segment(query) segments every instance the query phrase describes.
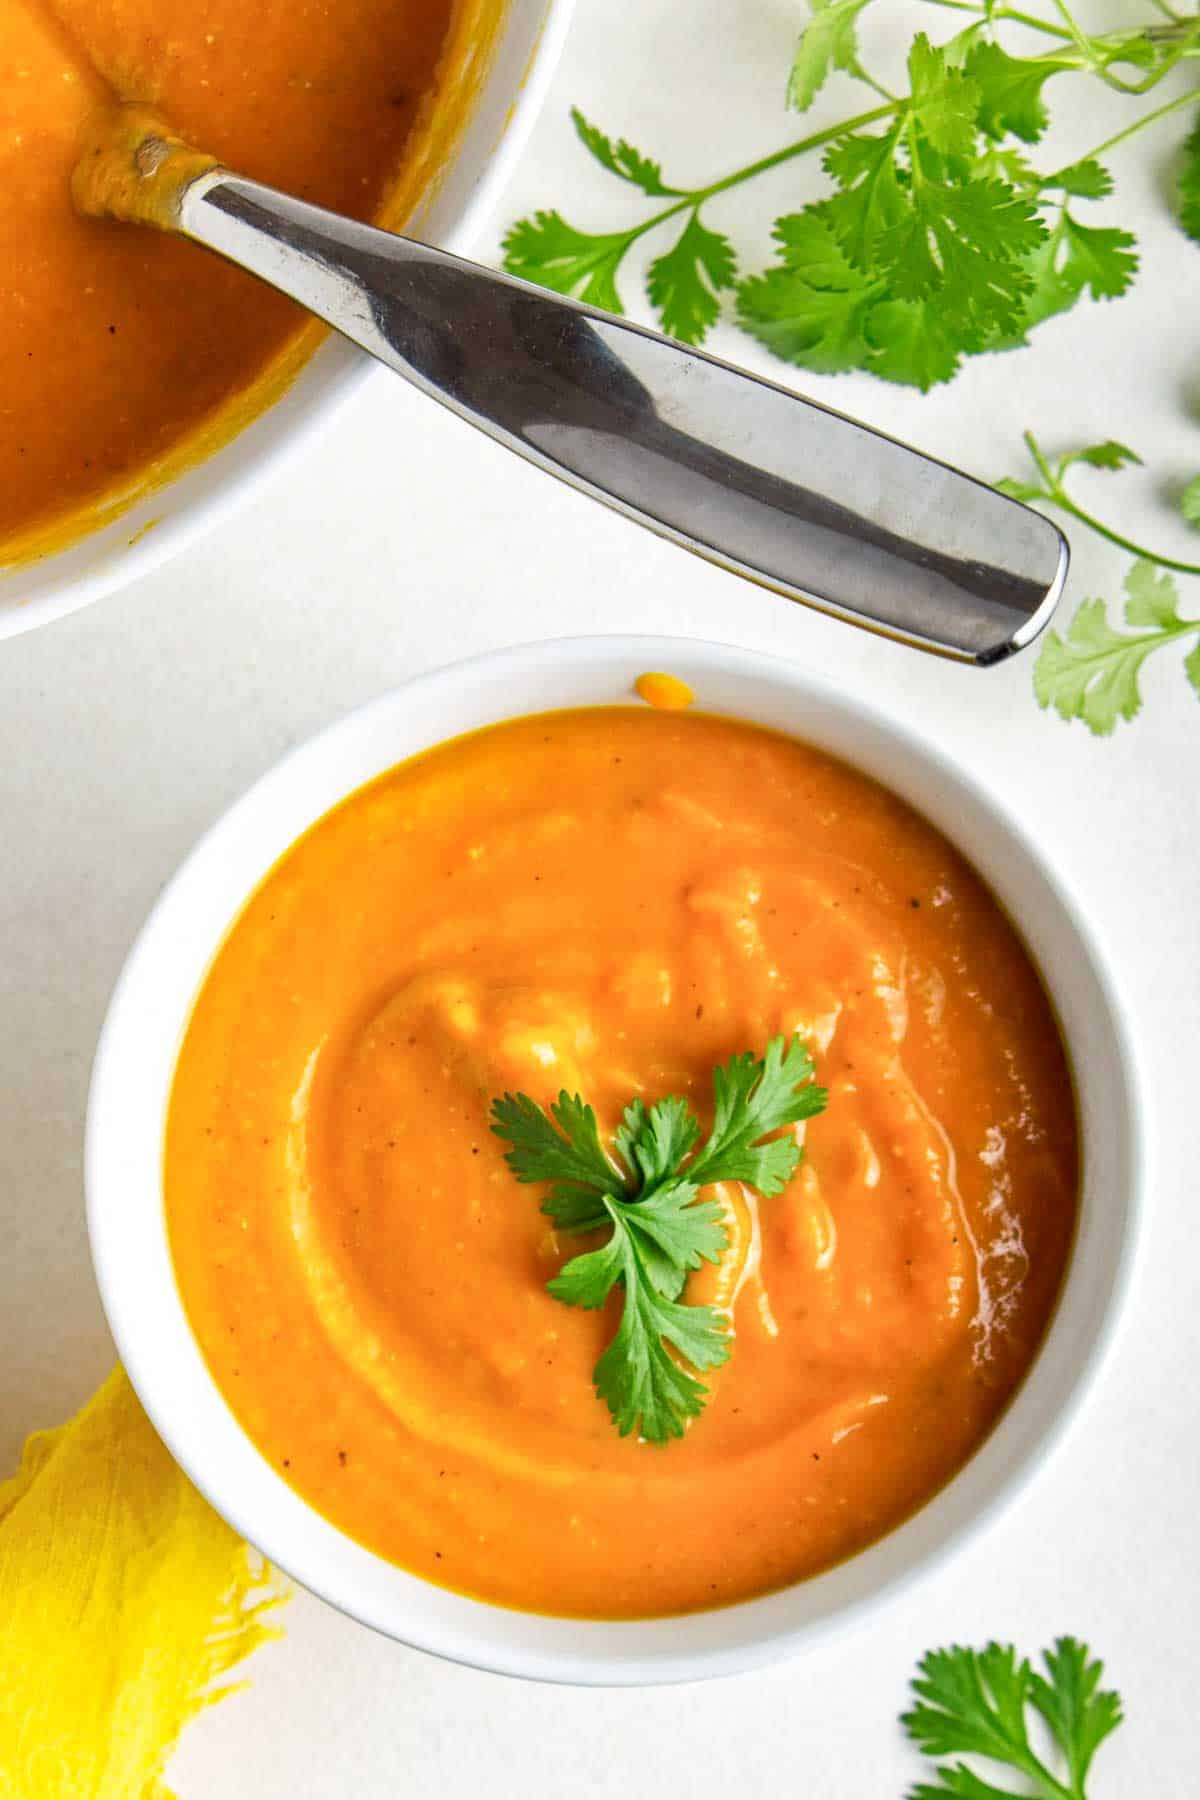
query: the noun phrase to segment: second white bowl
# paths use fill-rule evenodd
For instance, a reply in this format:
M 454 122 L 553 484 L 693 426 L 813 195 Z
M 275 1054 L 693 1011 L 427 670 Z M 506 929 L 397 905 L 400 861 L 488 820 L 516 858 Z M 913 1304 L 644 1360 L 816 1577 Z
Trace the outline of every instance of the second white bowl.
M 125 1365 L 157 1429 L 192 1479 L 237 1529 L 300 1582 L 356 1618 L 412 1645 L 486 1669 L 551 1680 L 604 1684 L 676 1681 L 733 1672 L 810 1646 L 930 1568 L 1022 1488 L 1045 1459 L 1098 1367 L 1128 1282 L 1141 1172 L 1135 1077 L 1121 1016 L 1086 924 L 1017 823 L 912 729 L 774 659 L 718 645 L 636 637 L 567 640 L 503 651 L 427 675 L 352 714 L 288 756 L 213 827 L 163 893 L 126 964 L 98 1048 L 89 1109 L 86 1169 L 92 1248 L 104 1304 Z M 528 712 L 629 701 L 635 676 L 649 668 L 668 668 L 694 687 L 700 707 L 786 731 L 844 759 L 891 787 L 934 822 L 980 870 L 1023 934 L 1052 996 L 1072 1057 L 1081 1111 L 1083 1176 L 1079 1235 L 1056 1316 L 1031 1372 L 991 1436 L 948 1486 L 903 1525 L 841 1566 L 785 1590 L 718 1611 L 643 1621 L 592 1623 L 512 1612 L 441 1589 L 397 1568 L 343 1535 L 292 1491 L 246 1437 L 210 1376 L 182 1309 L 167 1241 L 161 1174 L 164 1123 L 176 1057 L 192 1005 L 217 946 L 251 892 L 299 835 L 345 796 L 405 758 L 461 733 Z

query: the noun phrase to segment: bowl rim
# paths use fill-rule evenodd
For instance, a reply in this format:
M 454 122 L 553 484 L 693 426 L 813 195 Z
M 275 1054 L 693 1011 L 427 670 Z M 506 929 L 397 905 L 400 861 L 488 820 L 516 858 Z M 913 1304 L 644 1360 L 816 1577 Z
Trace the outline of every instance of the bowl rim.
M 1017 818 L 979 779 L 958 769 L 946 748 L 881 705 L 778 657 L 712 641 L 655 635 L 613 634 L 542 640 L 491 651 L 431 668 L 336 719 L 278 759 L 206 830 L 161 891 L 131 948 L 114 988 L 92 1066 L 84 1160 L 89 1240 L 102 1303 L 125 1368 L 155 1428 L 191 1480 L 222 1515 L 277 1568 L 348 1616 L 411 1647 L 487 1672 L 576 1685 L 657 1685 L 739 1673 L 833 1640 L 902 1598 L 992 1525 L 1039 1476 L 1078 1419 L 1117 1340 L 1140 1256 L 1147 1158 L 1143 1085 L 1125 1011 L 1101 947 L 1075 897 Z M 850 1569 L 867 1572 L 916 1524 L 938 1512 L 1018 1411 L 1035 1372 L 1044 1365 L 1068 1296 L 1076 1292 L 1080 1229 L 1054 1315 L 1031 1369 L 990 1434 L 949 1482 L 889 1533 L 833 1569 L 779 1591 L 718 1609 L 657 1619 L 611 1622 L 541 1617 L 455 1593 L 449 1596 L 475 1623 L 449 1630 L 401 1617 L 373 1597 L 349 1599 L 317 1552 L 310 1564 L 292 1548 L 280 1555 L 278 1527 L 221 1487 L 221 1475 L 210 1475 L 171 1405 L 171 1377 L 140 1335 L 135 1311 L 119 1293 L 123 1207 L 106 1168 L 117 1146 L 107 1117 L 128 1029 L 132 992 L 164 917 L 221 854 L 224 839 L 308 764 L 315 768 L 340 739 L 422 701 L 427 707 L 470 691 L 501 696 L 516 676 L 581 670 L 615 657 L 629 676 L 649 668 L 671 668 L 685 677 L 728 673 L 779 688 L 899 747 L 975 810 L 1024 856 L 1067 930 L 1111 1030 L 1112 1066 L 1123 1108 L 1121 1233 L 1101 1300 L 1061 1400 L 981 1498 L 900 1568 L 858 1584 L 860 1591 L 813 1618 L 748 1630 L 734 1645 L 662 1646 L 662 1628 L 684 1635 L 698 1622 L 746 1617 Z M 323 1542 L 329 1534 L 383 1572 L 396 1567 L 351 1540 L 270 1471 Z M 570 1637 L 551 1649 L 504 1644 L 499 1620 L 539 1622 Z M 265 1468 L 269 1467 L 228 1408 L 205 1363 L 204 1377 L 233 1431 Z M 209 939 L 210 957 L 263 875 L 259 875 Z M 492 709 L 492 722 L 556 708 L 552 694 L 542 706 Z M 405 1582 L 442 1598 L 451 1592 L 400 1570 Z M 172 1277 L 173 1309 L 199 1355 Z M 1092 1052 L 1068 1043 L 1078 1089 L 1083 1059 Z M 375 778 L 364 773 L 337 791 L 344 797 Z M 466 724 L 427 742 L 427 747 L 478 727 Z M 717 705 L 712 711 L 756 722 L 752 714 Z M 323 817 L 337 799 L 318 804 L 310 821 Z M 901 783 L 893 790 L 924 813 Z M 1019 910 L 1009 906 L 1017 929 L 1026 936 Z M 190 1007 L 179 1020 L 175 1055 Z M 645 1651 L 628 1647 L 634 1638 L 646 1639 Z M 154 1127 L 161 1157 L 162 1117 Z M 422 752 L 406 748 L 396 763 Z M 954 843 L 954 831 L 934 821 Z
M 276 397 L 226 441 L 89 532 L 48 553 L 28 561 L 0 565 L 0 641 L 29 632 L 78 611 L 151 574 L 250 504 L 309 447 L 337 413 L 380 369 L 371 356 L 330 331 Z M 541 112 L 571 25 L 575 0 L 506 0 L 509 14 L 502 31 L 511 31 L 519 5 L 531 9 L 525 30 L 527 55 L 501 130 L 479 166 L 471 192 L 456 216 L 430 241 L 466 257 L 516 166 Z M 169 496 L 190 476 L 208 477 L 204 487 L 171 512 Z M 73 555 L 90 553 L 95 564 L 78 571 L 69 566 Z M 21 598 L 21 579 L 28 572 L 37 585 L 31 598 Z M 437 178 L 429 196 L 436 199 Z

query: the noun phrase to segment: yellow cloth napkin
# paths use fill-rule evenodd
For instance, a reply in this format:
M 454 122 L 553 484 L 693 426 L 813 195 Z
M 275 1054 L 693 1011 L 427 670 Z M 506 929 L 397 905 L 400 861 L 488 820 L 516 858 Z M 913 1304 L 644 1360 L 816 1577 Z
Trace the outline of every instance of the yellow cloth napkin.
M 162 1775 L 183 1725 L 202 1708 L 244 1684 L 220 1680 L 248 1653 L 279 1632 L 264 1617 L 286 1596 L 282 1586 L 189 1483 L 151 1428 L 122 1369 L 118 1368 L 81 1412 L 67 1424 L 29 1438 L 18 1474 L 0 1487 L 0 1795 L 5 1800 L 171 1800 Z

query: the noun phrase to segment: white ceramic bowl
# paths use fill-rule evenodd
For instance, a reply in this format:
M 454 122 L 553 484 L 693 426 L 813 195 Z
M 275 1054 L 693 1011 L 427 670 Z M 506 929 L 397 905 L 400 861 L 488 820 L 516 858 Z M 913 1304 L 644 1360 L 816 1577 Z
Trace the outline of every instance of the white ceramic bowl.
M 777 660 L 722 646 L 658 638 L 615 637 L 567 640 L 507 650 L 431 673 L 357 711 L 284 759 L 211 830 L 164 891 L 129 958 L 111 1004 L 96 1058 L 89 1110 L 86 1167 L 91 1243 L 105 1308 L 126 1367 L 157 1429 L 190 1476 L 239 1531 L 296 1579 L 354 1617 L 410 1644 L 490 1670 L 581 1683 L 652 1683 L 728 1673 L 788 1654 L 829 1634 L 935 1563 L 1026 1483 L 1074 1411 L 1108 1341 L 1129 1275 L 1141 1170 L 1135 1082 L 1124 1026 L 1086 926 L 1017 824 L 910 729 Z M 894 788 L 945 831 L 980 869 L 1022 931 L 1051 991 L 1073 1058 L 1082 1114 L 1083 1186 L 1081 1224 L 1064 1292 L 1045 1345 L 1023 1387 L 991 1436 L 952 1482 L 908 1522 L 840 1567 L 784 1591 L 714 1612 L 640 1622 L 590 1623 L 513 1612 L 444 1591 L 400 1570 L 353 1542 L 308 1507 L 245 1437 L 210 1376 L 185 1318 L 169 1258 L 161 1184 L 163 1126 L 174 1064 L 191 1005 L 218 944 L 249 894 L 292 842 L 341 798 L 396 763 L 448 737 L 516 715 L 558 707 L 630 701 L 632 680 L 646 668 L 668 668 L 693 685 L 700 707 L 778 727 L 845 759 Z
M 321 345 L 282 396 L 229 442 L 167 484 L 148 493 L 109 524 L 56 553 L 22 565 L 0 567 L 0 639 L 26 631 L 75 610 L 148 573 L 192 543 L 245 500 L 327 421 L 332 411 L 377 365 L 348 342 L 332 336 Z M 567 32 L 573 0 L 507 0 L 507 15 L 468 120 L 451 158 L 404 229 L 430 242 L 465 255 L 519 155 L 540 108 Z

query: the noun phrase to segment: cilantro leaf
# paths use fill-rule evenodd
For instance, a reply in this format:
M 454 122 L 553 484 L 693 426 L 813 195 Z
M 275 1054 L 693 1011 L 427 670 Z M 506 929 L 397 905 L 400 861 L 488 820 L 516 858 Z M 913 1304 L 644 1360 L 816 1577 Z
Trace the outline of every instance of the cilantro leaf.
M 780 263 L 763 274 L 743 280 L 737 291 L 737 316 L 741 326 L 777 355 L 796 364 L 826 374 L 867 366 L 870 353 L 864 330 L 869 309 L 883 291 L 882 285 L 853 267 L 827 223 L 820 204 L 777 220 L 773 234 L 780 251 Z
M 1074 307 L 1089 288 L 1094 298 L 1115 298 L 1126 291 L 1138 269 L 1135 237 L 1121 229 L 1084 227 L 1064 208 L 1048 236 L 1026 257 L 1024 265 L 1032 284 L 1022 303 L 1017 330 L 990 341 L 988 348 L 1011 348 L 1027 341 L 1027 332 L 1050 317 Z
M 697 1202 L 698 1184 L 690 1180 L 673 1180 L 622 1209 L 621 1220 L 637 1241 L 641 1253 L 651 1267 L 652 1279 L 657 1290 L 673 1300 L 682 1291 L 687 1273 L 700 1267 L 702 1262 L 718 1263 L 727 1243 L 723 1211 L 716 1201 Z
M 866 325 L 870 352 L 867 366 L 879 377 L 928 391 L 933 385 L 950 380 L 959 368 L 962 353 L 977 346 L 940 309 L 935 298 L 920 301 L 896 300 L 882 302 L 871 311 Z
M 982 1652 L 960 1646 L 928 1652 L 911 1684 L 917 1703 L 901 1720 L 920 1752 L 931 1758 L 973 1755 L 1014 1770 L 1029 1784 L 1017 1795 L 986 1780 L 961 1761 L 936 1767 L 937 1784 L 922 1783 L 911 1791 L 910 1800 L 935 1800 L 950 1795 L 966 1800 L 1018 1800 L 1030 1794 L 1041 1800 L 1086 1800 L 1084 1783 L 1099 1745 L 1122 1723 L 1121 1702 L 1115 1693 L 1098 1689 L 1104 1668 L 1079 1641 L 1065 1636 L 1042 1655 L 1046 1674 L 1036 1671 L 1010 1647 L 990 1642 Z M 1046 1723 L 1068 1786 L 1039 1756 L 1030 1741 L 1027 1720 L 1031 1706 Z
M 1046 492 L 1040 485 L 1009 477 L 1001 477 L 992 483 L 997 491 L 1019 501 L 1028 502 L 1047 498 Z
M 720 1366 L 729 1356 L 727 1323 L 712 1307 L 691 1307 L 664 1298 L 638 1276 L 638 1259 L 629 1251 L 622 1274 L 626 1298 L 618 1331 L 595 1365 L 594 1380 L 597 1394 L 608 1406 L 618 1432 L 625 1437 L 636 1431 L 650 1443 L 661 1444 L 683 1435 L 689 1420 L 702 1412 L 707 1396 L 706 1386 L 670 1353 L 669 1345 L 694 1369 L 707 1370 Z
M 980 128 L 988 137 L 998 140 L 1010 134 L 1027 143 L 1038 142 L 1050 121 L 1042 95 L 1043 85 L 1054 75 L 1078 65 L 1074 57 L 1025 59 L 1011 56 L 994 41 L 977 41 L 969 52 L 965 64 L 966 73 L 975 83 L 979 93 L 978 120 Z
M 890 272 L 896 299 L 925 299 L 937 292 L 942 312 L 980 348 L 989 331 L 1010 328 L 1020 316 L 1021 304 L 1032 283 L 1020 259 L 1044 237 L 1045 229 L 1032 202 L 1018 196 L 1002 181 L 980 181 L 965 187 L 924 180 L 914 184 L 912 214 L 879 244 L 879 260 Z
M 983 177 L 999 179 L 1014 187 L 1038 188 L 1044 185 L 1044 178 L 1035 171 L 1023 153 L 1011 145 L 1004 145 L 985 139 L 972 159 L 969 172 L 971 177 Z
M 518 221 L 510 228 L 503 241 L 503 266 L 509 273 L 617 314 L 624 311 L 615 282 L 616 273 L 631 241 L 630 233 L 586 234 L 569 225 L 557 211 L 540 211 L 531 218 Z
M 1170 574 L 1164 571 L 1156 572 L 1154 565 L 1144 558 L 1132 566 L 1125 580 L 1127 599 L 1124 615 L 1129 626 L 1168 629 L 1180 625 L 1176 584 Z
M 727 1242 L 720 1207 L 714 1201 L 695 1206 L 696 1185 L 686 1181 L 674 1183 L 642 1202 L 607 1201 L 614 1232 L 604 1246 L 571 1259 L 548 1285 L 548 1292 L 564 1303 L 594 1310 L 605 1303 L 615 1287 L 623 1289 L 623 1309 L 617 1332 L 595 1365 L 593 1381 L 622 1436 L 637 1430 L 648 1442 L 660 1444 L 683 1434 L 688 1420 L 702 1411 L 708 1395 L 705 1386 L 670 1354 L 668 1344 L 695 1369 L 706 1370 L 723 1364 L 729 1354 L 727 1321 L 715 1309 L 678 1303 L 687 1270 L 718 1260 Z
M 594 1188 L 600 1193 L 621 1194 L 626 1184 L 601 1147 L 595 1112 L 578 1097 L 563 1090 L 548 1112 L 525 1095 L 506 1094 L 493 1103 L 494 1131 L 512 1146 L 504 1158 L 520 1182 L 546 1181 Z
M 875 344 L 883 352 L 877 372 L 927 385 L 953 371 L 960 351 L 984 349 L 994 335 L 1019 329 L 1023 306 L 1035 283 L 1025 261 L 1048 236 L 1033 192 L 1021 192 L 1000 176 L 979 173 L 973 162 L 981 89 L 969 75 L 948 65 L 945 54 L 920 33 L 909 55 L 912 98 L 894 123 L 878 134 L 851 133 L 833 143 L 824 165 L 839 190 L 824 204 L 824 217 L 849 262 L 864 275 L 884 283 L 879 298 L 890 302 L 936 301 L 940 341 L 931 367 L 911 368 L 924 318 L 893 312 L 877 323 Z
M 1053 188 L 1075 197 L 1097 199 L 1107 197 L 1113 190 L 1113 182 L 1110 172 L 1094 158 L 1088 158 L 1058 170 L 1053 176 L 1042 178 L 1041 185 L 1043 189 Z
M 686 343 L 700 344 L 720 313 L 720 293 L 733 284 L 736 274 L 736 259 L 728 238 L 703 226 L 698 211 L 693 211 L 676 244 L 650 264 L 646 284 L 652 304 L 659 311 L 664 331 Z
M 1183 666 L 1185 674 L 1196 693 L 1200 697 L 1200 640 L 1185 659 Z
M 1139 455 L 1116 440 L 1107 440 L 1071 453 L 1062 460 L 1059 473 L 1072 463 L 1081 462 L 1094 467 L 1110 471 L 1119 471 L 1127 465 L 1141 466 L 1142 460 Z
M 1180 221 L 1186 234 L 1200 243 L 1200 115 L 1195 126 L 1186 140 L 1183 149 L 1183 162 L 1178 179 L 1180 207 Z
M 933 46 L 927 34 L 923 32 L 916 36 L 909 52 L 908 69 L 911 86 L 909 117 L 932 148 L 945 157 L 969 158 L 974 148 L 982 91 L 967 69 L 956 68 L 947 61 L 944 50 Z
M 890 301 L 886 281 L 866 275 L 850 262 L 828 222 L 825 202 L 777 220 L 774 234 L 781 261 L 763 274 L 743 280 L 737 294 L 738 322 L 779 357 L 824 374 L 862 367 L 883 378 L 926 389 L 956 373 L 965 341 L 943 314 L 936 301 Z
M 1145 558 L 1133 564 L 1125 580 L 1125 621 L 1137 635 L 1117 631 L 1108 621 L 1103 599 L 1084 600 L 1072 618 L 1065 641 L 1056 630 L 1049 633 L 1034 670 L 1034 693 L 1042 708 L 1054 708 L 1064 720 L 1080 719 L 1096 736 L 1110 735 L 1120 721 L 1134 718 L 1142 705 L 1138 678 L 1146 658 L 1167 643 L 1200 628 L 1200 621 L 1180 618 L 1175 581 Z
M 1196 475 L 1185 487 L 1180 497 L 1179 504 L 1182 516 L 1189 524 L 1200 527 L 1200 475 Z
M 615 143 L 599 128 L 587 120 L 578 107 L 571 109 L 571 118 L 579 137 L 594 158 L 613 174 L 639 188 L 649 197 L 676 197 L 682 191 L 663 183 L 661 164 L 646 157 L 623 138 Z
M 768 1199 L 781 1192 L 797 1166 L 802 1152 L 794 1139 L 760 1142 L 767 1134 L 820 1114 L 827 1104 L 827 1091 L 812 1084 L 814 1065 L 807 1048 L 797 1036 L 787 1040 L 780 1036 L 771 1040 L 762 1060 L 748 1052 L 734 1057 L 714 1071 L 714 1115 L 709 1139 L 688 1169 L 689 1178 L 699 1184 L 729 1180 L 746 1182 Z
M 1116 298 L 1126 291 L 1137 271 L 1136 239 L 1128 232 L 1114 228 L 1085 227 L 1068 212 L 1064 212 L 1062 219 L 1065 235 L 1066 253 L 1061 265 L 1061 274 L 1073 287 L 1090 289 L 1094 298 Z
M 866 273 L 879 273 L 871 267 L 880 237 L 903 220 L 909 207 L 897 174 L 896 157 L 902 126 L 898 125 L 880 134 L 852 134 L 838 140 L 826 154 L 825 169 L 841 190 L 824 204 L 824 215 L 851 263 Z
M 799 112 L 807 110 L 833 69 L 854 74 L 858 64 L 856 25 L 858 17 L 870 0 L 810 0 L 812 17 L 802 31 L 789 74 L 787 89 L 787 104 Z
M 1031 285 L 1023 300 L 1019 320 L 1014 330 L 1001 333 L 989 342 L 989 348 L 999 349 L 1014 348 L 1027 343 L 1029 331 L 1049 318 L 1074 307 L 1081 298 L 1083 286 L 1062 271 L 1064 233 L 1060 221 L 1058 227 L 1026 258 L 1024 263 Z
M 707 1401 L 707 1389 L 694 1372 L 717 1367 L 729 1357 L 728 1320 L 714 1308 L 689 1305 L 681 1298 L 689 1274 L 705 1263 L 718 1263 L 728 1243 L 723 1211 L 718 1201 L 700 1199 L 701 1188 L 723 1180 L 744 1181 L 769 1198 L 781 1192 L 801 1159 L 797 1140 L 768 1135 L 823 1111 L 828 1095 L 812 1083 L 813 1062 L 801 1040 L 772 1039 L 762 1058 L 741 1054 L 714 1071 L 713 1128 L 697 1153 L 699 1126 L 685 1098 L 670 1095 L 648 1108 L 639 1097 L 627 1106 L 613 1138 L 614 1156 L 605 1153 L 593 1108 L 564 1091 L 547 1111 L 528 1096 L 506 1094 L 492 1103 L 492 1131 L 510 1145 L 505 1157 L 518 1181 L 551 1184 L 541 1209 L 568 1233 L 611 1232 L 605 1243 L 570 1259 L 547 1285 L 550 1293 L 563 1303 L 594 1311 L 619 1288 L 623 1305 L 617 1332 L 595 1365 L 594 1384 L 623 1436 L 637 1430 L 649 1443 L 680 1436 Z
M 1064 1752 L 1072 1786 L 1081 1792 L 1097 1748 L 1123 1721 L 1120 1697 L 1113 1691 L 1098 1691 L 1104 1664 L 1091 1660 L 1086 1646 L 1071 1637 L 1064 1637 L 1043 1655 L 1049 1679 L 1036 1672 L 1031 1675 L 1028 1696 Z
M 699 1134 L 699 1126 L 686 1100 L 678 1096 L 670 1096 L 647 1111 L 643 1101 L 637 1099 L 627 1108 L 614 1139 L 620 1155 L 637 1171 L 644 1186 L 649 1188 L 674 1172 L 693 1147 Z
M 1034 691 L 1040 707 L 1053 707 L 1064 720 L 1079 719 L 1097 736 L 1110 735 L 1121 719 L 1131 720 L 1141 707 L 1138 679 L 1142 663 L 1156 646 L 1155 637 L 1128 638 L 1108 624 L 1103 599 L 1083 600 L 1071 621 L 1065 641 L 1055 630 L 1049 633 L 1034 669 Z
M 621 1278 L 624 1264 L 623 1257 L 624 1244 L 621 1235 L 615 1234 L 599 1249 L 572 1257 L 547 1285 L 548 1291 L 563 1303 L 587 1310 L 597 1309 L 605 1303 L 613 1287 Z

